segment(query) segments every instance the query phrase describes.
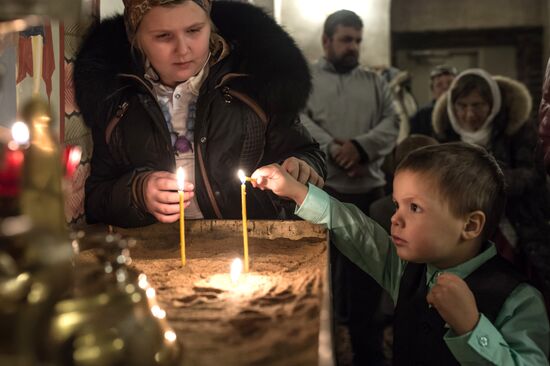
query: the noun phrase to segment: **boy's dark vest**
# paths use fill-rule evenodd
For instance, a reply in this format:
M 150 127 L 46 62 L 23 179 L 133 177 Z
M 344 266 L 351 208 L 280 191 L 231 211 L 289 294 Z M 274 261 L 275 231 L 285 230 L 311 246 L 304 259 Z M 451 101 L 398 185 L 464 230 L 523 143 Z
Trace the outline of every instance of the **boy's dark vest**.
M 444 335 L 448 331 L 443 320 L 435 308 L 429 308 L 426 299 L 427 294 L 426 277 L 426 264 L 420 264 L 408 263 L 401 280 L 394 321 L 393 365 L 447 365 L 459 365 L 443 340 Z M 510 294 L 520 283 L 525 281 L 522 275 L 507 261 L 497 255 L 470 274 L 465 280 L 475 297 L 478 309 L 490 320 L 494 322 L 504 302 Z

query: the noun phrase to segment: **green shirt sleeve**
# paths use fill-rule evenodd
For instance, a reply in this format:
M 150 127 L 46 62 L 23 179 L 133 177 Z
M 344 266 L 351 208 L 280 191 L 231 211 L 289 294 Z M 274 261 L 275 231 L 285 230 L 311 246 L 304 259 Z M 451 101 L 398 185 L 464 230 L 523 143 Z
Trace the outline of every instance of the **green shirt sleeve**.
M 406 263 L 398 257 L 394 246 L 386 231 L 373 220 L 366 216 L 354 205 L 343 203 L 331 197 L 325 192 L 310 184 L 307 196 L 301 206 L 296 208 L 296 214 L 302 218 L 313 223 L 325 225 L 330 231 L 331 240 L 341 252 L 353 262 L 370 275 L 384 288 L 389 292 L 395 304 L 398 295 L 400 279 Z
M 548 365 L 549 339 L 549 328 L 547 316 L 541 294 L 534 288 L 527 284 L 520 284 L 510 295 L 504 304 L 494 324 L 482 314 L 478 323 L 472 331 L 462 336 L 458 336 L 451 330 L 443 337 L 447 345 L 461 365 L 538 365 Z

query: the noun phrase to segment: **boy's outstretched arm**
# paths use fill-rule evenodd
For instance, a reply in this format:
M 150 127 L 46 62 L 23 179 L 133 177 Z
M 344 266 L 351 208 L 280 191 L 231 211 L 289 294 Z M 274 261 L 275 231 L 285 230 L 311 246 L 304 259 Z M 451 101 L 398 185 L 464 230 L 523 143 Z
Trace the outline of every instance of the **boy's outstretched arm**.
M 271 164 L 257 169 L 251 176 L 252 179 L 251 184 L 255 187 L 263 190 L 268 189 L 277 195 L 282 197 L 286 197 L 294 201 L 299 205 L 302 204 L 308 192 L 308 187 L 295 179 L 284 169 L 278 164 Z
M 389 291 L 393 299 L 397 298 L 400 276 L 404 268 L 404 264 L 399 258 L 387 232 L 375 222 L 366 216 L 354 205 L 340 202 L 310 183 L 307 187 L 290 176 L 283 168 L 276 164 L 272 164 L 258 169 L 252 175 L 252 186 L 261 189 L 271 189 L 276 195 L 288 197 L 298 204 L 295 214 L 312 223 L 323 225 L 330 230 L 331 240 L 341 252 L 362 269 L 368 273 L 385 288 Z

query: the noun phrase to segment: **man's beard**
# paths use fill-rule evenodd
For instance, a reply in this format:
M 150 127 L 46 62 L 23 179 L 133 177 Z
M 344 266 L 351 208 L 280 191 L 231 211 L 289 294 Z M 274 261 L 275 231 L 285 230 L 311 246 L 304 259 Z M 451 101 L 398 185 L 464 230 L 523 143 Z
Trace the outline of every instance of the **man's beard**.
M 347 53 L 338 58 L 334 58 L 330 60 L 333 65 L 335 69 L 338 73 L 347 73 L 353 69 L 358 65 L 358 58 L 359 56 L 357 52 L 347 52 Z

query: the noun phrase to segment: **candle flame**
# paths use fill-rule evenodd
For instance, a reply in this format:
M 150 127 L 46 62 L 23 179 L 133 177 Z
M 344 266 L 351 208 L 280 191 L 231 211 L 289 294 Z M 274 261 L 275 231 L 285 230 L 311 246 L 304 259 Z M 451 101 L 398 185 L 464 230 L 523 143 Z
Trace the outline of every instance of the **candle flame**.
M 243 170 L 238 170 L 238 177 L 242 184 L 245 184 L 246 180 L 246 176 Z
M 256 180 L 257 179 L 246 176 L 246 175 L 243 170 L 239 170 L 238 173 L 238 177 L 240 180 L 242 185 L 245 185 L 245 182 L 248 181 L 256 183 Z
M 237 258 L 235 259 L 234 259 L 231 265 L 230 273 L 231 281 L 235 284 L 238 280 L 242 271 L 243 267 L 243 263 L 242 263 L 241 259 Z
M 178 167 L 176 175 L 177 175 L 177 181 L 178 191 L 183 191 L 184 189 L 184 183 L 185 175 L 184 171 L 182 167 Z
M 30 138 L 30 134 L 28 126 L 23 122 L 19 121 L 13 124 L 11 129 L 12 137 L 15 142 L 20 145 L 24 145 L 28 144 Z

